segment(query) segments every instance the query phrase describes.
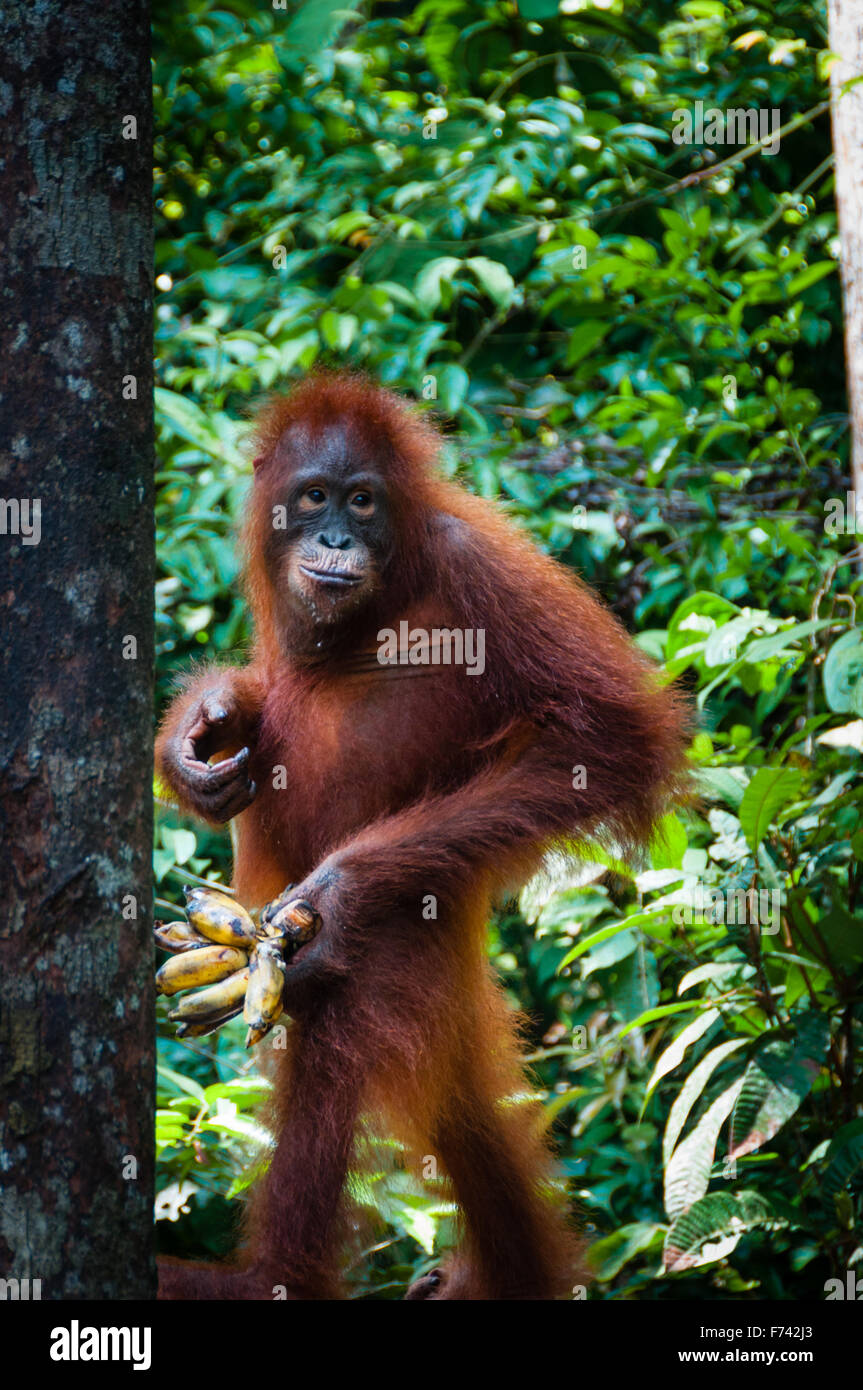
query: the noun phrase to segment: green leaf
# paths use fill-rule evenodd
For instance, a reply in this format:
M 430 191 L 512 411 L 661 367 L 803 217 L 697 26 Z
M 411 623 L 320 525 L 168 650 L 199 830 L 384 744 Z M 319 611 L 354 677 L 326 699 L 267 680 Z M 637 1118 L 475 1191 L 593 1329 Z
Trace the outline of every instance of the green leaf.
M 596 947 L 629 929 L 630 925 L 629 920 L 625 919 L 617 923 L 601 929 L 582 940 L 567 953 L 560 963 L 559 969 L 562 969 Z M 634 948 L 634 943 L 628 943 L 624 955 Z
M 745 979 L 755 973 L 754 967 L 747 965 L 741 960 L 733 960 L 705 964 L 687 972 L 678 984 L 677 995 L 682 995 L 695 985 L 706 980 L 718 985 L 734 981 L 739 978 Z
M 829 1019 L 813 1010 L 800 1017 L 794 1041 L 781 1038 L 770 1039 L 763 1045 L 747 1067 L 732 1119 L 729 1157 L 735 1159 L 756 1150 L 769 1140 L 796 1111 L 811 1088 L 821 1066 L 821 1059 L 829 1043 L 830 1033 Z
M 706 795 L 715 800 L 723 800 L 735 810 L 739 809 L 745 790 L 743 782 L 734 774 L 733 770 L 727 767 L 703 767 L 696 772 L 696 782 Z
M 359 326 L 358 320 L 351 314 L 338 314 L 328 308 L 320 317 L 320 330 L 323 338 L 328 347 L 343 352 L 347 350 L 354 339 Z
M 837 261 L 824 261 L 808 267 L 797 275 L 792 278 L 787 287 L 787 294 L 792 297 L 797 295 L 825 277 L 837 268 Z
M 829 707 L 836 713 L 851 712 L 863 715 L 863 683 L 860 678 L 863 673 L 863 635 L 858 629 L 852 629 L 841 636 L 831 647 L 823 666 L 823 679 L 825 694 Z
M 667 1271 L 679 1272 L 721 1257 L 719 1252 L 705 1259 L 701 1258 L 704 1245 L 725 1239 L 723 1255 L 729 1253 L 743 1233 L 758 1227 L 778 1229 L 791 1224 L 791 1214 L 756 1191 L 745 1190 L 734 1193 L 714 1193 L 704 1197 L 676 1219 L 666 1237 L 662 1264 Z
M 794 624 L 771 636 L 757 639 L 748 645 L 743 654 L 743 658 L 749 665 L 765 661 L 783 652 L 794 643 L 831 625 L 829 620 L 808 620 L 809 621 Z
M 593 1243 L 590 1249 L 590 1264 L 599 1282 L 607 1282 L 614 1278 L 632 1258 L 660 1241 L 664 1228 L 656 1223 L 636 1222 L 624 1226 L 607 1236 Z
M 461 261 L 454 257 L 448 256 L 436 258 L 429 262 L 419 271 L 414 283 L 414 293 L 421 306 L 429 313 L 433 313 L 440 303 L 442 295 L 442 283 L 451 281 L 461 267 Z
M 795 915 L 795 924 L 799 924 L 802 917 L 802 925 L 797 925 L 798 935 L 817 958 L 822 941 L 826 945 L 831 963 L 852 971 L 863 961 L 863 922 L 859 916 L 852 916 L 841 903 L 837 903 L 827 912 L 818 918 L 815 930 L 804 914 Z
M 515 283 L 508 269 L 499 262 L 483 257 L 469 257 L 465 264 L 472 270 L 480 286 L 499 308 L 507 308 L 513 303 L 515 291 Z
M 703 1057 L 687 1078 L 672 1106 L 667 1120 L 663 1143 L 663 1163 L 666 1167 L 693 1106 L 703 1093 L 711 1076 L 724 1059 L 746 1045 L 747 1039 L 735 1039 L 715 1047 Z
M 672 812 L 663 817 L 656 827 L 650 849 L 651 863 L 654 869 L 671 868 L 679 868 L 688 846 L 687 833 L 678 815 Z
M 863 1163 L 863 1118 L 858 1118 L 841 1128 L 831 1141 L 824 1157 L 827 1165 L 823 1180 L 824 1193 L 831 1198 L 844 1188 Z
M 559 9 L 559 0 L 518 0 L 518 12 L 527 20 L 539 20 L 556 17 Z
M 609 988 L 609 994 L 614 1007 L 624 1021 L 631 1020 L 640 1016 L 658 1001 L 660 992 L 658 974 L 654 954 L 643 939 L 638 939 L 635 950 L 621 961 L 614 973 Z
M 647 1024 L 680 1012 L 691 1011 L 698 1006 L 692 1002 L 670 1004 L 649 1008 L 636 1018 L 632 1019 L 620 1033 L 621 1039 L 635 1028 L 646 1026 Z
M 636 932 L 628 930 L 608 936 L 600 943 L 592 944 L 582 966 L 582 973 L 585 978 L 597 970 L 606 969 L 627 957 L 638 948 L 639 938 Z M 605 936 L 602 931 L 595 936 Z
M 158 423 L 163 424 L 161 416 L 178 435 L 214 456 L 221 456 L 223 446 L 221 440 L 202 410 L 194 401 L 162 387 L 155 387 L 154 396 Z
M 756 854 L 763 838 L 778 812 L 797 796 L 803 781 L 803 775 L 797 768 L 763 767 L 753 777 L 745 790 L 738 812 L 741 826 L 751 851 Z
M 462 195 L 468 216 L 474 222 L 478 220 L 498 179 L 498 169 L 493 165 L 482 168 L 473 168 L 464 181 Z
M 706 1193 L 714 1160 L 715 1149 L 720 1130 L 733 1108 L 742 1084 L 742 1078 L 736 1081 L 715 1099 L 693 1130 L 675 1150 L 666 1168 L 665 1177 L 665 1207 L 670 1218 L 674 1218 L 686 1210 Z
M 569 368 L 573 367 L 590 353 L 605 337 L 610 330 L 611 324 L 598 320 L 586 320 L 579 324 L 570 332 L 566 352 L 566 363 Z
M 365 228 L 373 224 L 374 220 L 370 214 L 360 210 L 354 209 L 342 214 L 335 218 L 328 224 L 327 231 L 328 238 L 335 242 L 345 241 L 352 233 Z
M 163 839 L 168 847 L 172 845 L 176 864 L 181 865 L 185 863 L 195 854 L 197 846 L 196 836 L 193 832 L 183 828 L 171 829 L 165 827 L 162 833 Z
M 272 1090 L 271 1084 L 263 1077 L 255 1077 L 237 1077 L 225 1082 L 215 1083 L 206 1087 L 205 1096 L 208 1106 L 214 1109 L 219 1100 L 225 1098 L 241 1109 L 252 1109 L 262 1104 Z
M 435 375 L 437 379 L 438 403 L 441 409 L 448 415 L 456 415 L 467 398 L 470 381 L 468 373 L 460 364 L 450 363 L 436 370 Z
M 658 1059 L 646 1088 L 645 1103 L 658 1082 L 680 1064 L 688 1048 L 704 1034 L 720 1016 L 719 1011 L 715 1009 L 710 1009 L 687 1024 L 664 1051 Z
M 205 1103 L 205 1095 L 204 1088 L 191 1078 L 187 1077 L 159 1062 L 157 1069 L 157 1074 L 160 1082 L 166 1081 L 181 1091 L 195 1097 L 203 1106 Z
M 261 1123 L 238 1112 L 233 1113 L 228 1109 L 223 1108 L 214 1115 L 209 1115 L 200 1125 L 201 1132 L 209 1132 L 224 1136 L 230 1135 L 248 1140 L 256 1146 L 264 1148 L 273 1144 L 273 1137 Z
M 429 1255 L 433 1253 L 437 1235 L 438 1221 L 434 1213 L 429 1210 L 417 1209 L 405 1203 L 394 1210 L 407 1234 L 413 1237 L 425 1252 Z
M 361 16 L 341 0 L 306 0 L 288 21 L 285 33 L 289 53 L 298 66 L 304 63 L 316 53 L 334 40 L 343 26 L 351 19 L 360 20 Z

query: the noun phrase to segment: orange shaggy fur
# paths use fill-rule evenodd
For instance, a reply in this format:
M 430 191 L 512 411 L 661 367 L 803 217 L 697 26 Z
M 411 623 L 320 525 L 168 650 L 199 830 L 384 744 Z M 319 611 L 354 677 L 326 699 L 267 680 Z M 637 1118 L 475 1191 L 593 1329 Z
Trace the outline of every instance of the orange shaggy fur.
M 236 820 L 235 888 L 246 905 L 260 906 L 292 883 L 323 915 L 322 935 L 290 965 L 285 1007 L 295 1022 L 277 1082 L 279 1147 L 253 1203 L 244 1261 L 235 1271 L 169 1266 L 162 1272 L 167 1297 L 269 1297 L 279 1283 L 297 1297 L 337 1296 L 345 1185 L 360 1116 L 371 1116 L 404 1139 L 411 1155 L 435 1155 L 461 1213 L 465 1246 L 432 1298 L 547 1299 L 566 1295 L 577 1275 L 576 1243 L 550 1190 L 551 1161 L 534 1106 L 506 1102 L 524 1087 L 518 1027 L 486 960 L 486 925 L 494 898 L 526 882 L 550 847 L 578 837 L 630 848 L 643 842 L 683 785 L 686 712 L 611 615 L 572 573 L 538 551 L 497 508 L 435 475 L 438 435 L 400 399 L 360 376 L 317 375 L 265 408 L 257 425 L 259 455 L 245 535 L 247 582 L 257 637 L 248 667 L 199 674 L 171 706 L 158 742 L 162 773 L 171 780 L 170 749 L 208 689 L 229 686 L 244 718 L 226 753 L 248 741 L 258 797 Z M 311 619 L 283 619 L 263 537 L 297 464 L 322 433 L 336 429 L 383 476 L 392 519 L 393 549 L 370 601 L 321 646 Z M 377 632 L 405 621 L 415 627 L 485 630 L 485 673 L 476 677 L 455 666 L 385 668 L 374 661 Z M 287 791 L 272 786 L 275 766 L 287 771 Z M 586 768 L 586 787 L 574 790 L 573 768 Z M 429 894 L 437 901 L 436 920 L 423 915 Z

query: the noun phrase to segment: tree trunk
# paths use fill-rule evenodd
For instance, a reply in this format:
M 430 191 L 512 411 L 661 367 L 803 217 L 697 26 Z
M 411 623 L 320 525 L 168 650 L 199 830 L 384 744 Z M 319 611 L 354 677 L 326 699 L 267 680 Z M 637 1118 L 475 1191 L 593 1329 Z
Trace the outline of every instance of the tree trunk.
M 863 81 L 863 9 L 862 0 L 828 0 L 829 40 L 831 50 L 839 56 L 830 73 L 836 195 L 841 247 L 841 270 L 844 306 L 846 367 L 851 429 L 851 474 L 859 505 L 863 495 Z M 843 94 L 840 88 L 854 78 L 859 80 Z
M 32 1282 L 6 1287 L 6 1296 L 51 1299 L 139 1298 L 153 1296 L 153 1009 L 151 929 L 151 794 L 153 525 L 151 131 L 148 5 L 142 0 L 107 6 L 103 0 L 8 0 L 0 10 L 0 108 L 3 148 L 0 241 L 5 251 L 0 303 L 0 585 L 4 666 L 0 696 L 0 1186 L 0 1278 Z

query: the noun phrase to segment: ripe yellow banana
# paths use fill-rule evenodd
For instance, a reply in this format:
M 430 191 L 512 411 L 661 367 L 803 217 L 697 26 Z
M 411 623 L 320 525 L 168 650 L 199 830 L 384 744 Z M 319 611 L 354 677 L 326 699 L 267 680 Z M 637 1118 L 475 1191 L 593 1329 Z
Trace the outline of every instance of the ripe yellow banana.
M 246 953 L 234 947 L 214 945 L 203 946 L 190 952 L 174 955 L 156 973 L 157 992 L 170 996 L 180 991 L 214 983 L 225 979 L 248 964 L 248 957 Z
M 250 949 L 255 942 L 255 925 L 246 910 L 237 902 L 218 890 L 202 887 L 186 888 L 186 910 L 189 921 L 203 936 L 218 944 Z
M 161 949 L 177 954 L 193 950 L 199 947 L 209 945 L 207 938 L 203 937 L 189 922 L 181 921 L 166 923 L 158 921 L 154 923 L 154 934 L 157 944 Z
M 238 1006 L 242 1005 L 249 977 L 249 966 L 245 966 L 219 982 L 188 996 L 169 1012 L 168 1018 L 173 1021 L 191 1022 L 196 1024 L 213 1019 L 218 1013 L 227 1013 Z
M 181 1000 L 168 1016 L 177 1023 L 177 1037 L 201 1037 L 214 1031 L 242 1011 L 248 1025 L 247 1048 L 264 1038 L 282 1013 L 286 957 L 315 936 L 321 925 L 320 916 L 305 900 L 291 897 L 290 887 L 263 911 L 258 929 L 247 911 L 227 891 L 213 884 L 185 888 L 187 922 L 157 923 L 154 932 L 158 945 L 173 955 L 157 972 L 157 991 L 168 996 L 189 988 L 198 991 Z
M 244 1004 L 244 1018 L 249 1027 L 246 1042 L 247 1049 L 262 1039 L 281 1015 L 285 975 L 285 967 L 280 948 L 275 941 L 260 941 L 250 960 L 248 984 Z

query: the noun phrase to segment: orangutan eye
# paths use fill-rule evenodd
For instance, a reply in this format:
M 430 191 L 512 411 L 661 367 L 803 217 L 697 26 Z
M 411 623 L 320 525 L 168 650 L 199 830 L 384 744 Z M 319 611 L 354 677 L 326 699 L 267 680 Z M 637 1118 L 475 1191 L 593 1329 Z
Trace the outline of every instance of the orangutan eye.
M 326 500 L 326 494 L 323 489 L 316 487 L 309 487 L 301 496 L 299 504 L 300 510 L 310 511 L 317 508 L 324 504 Z
M 374 510 L 374 501 L 370 493 L 359 491 L 350 500 L 351 507 L 357 512 L 365 516 L 371 515 Z

